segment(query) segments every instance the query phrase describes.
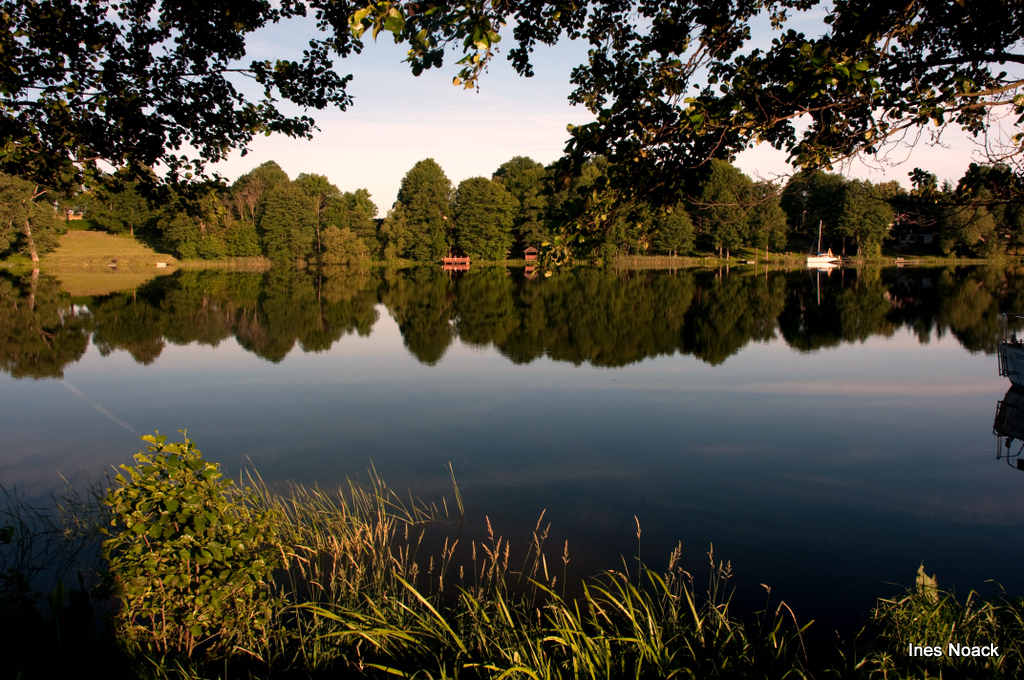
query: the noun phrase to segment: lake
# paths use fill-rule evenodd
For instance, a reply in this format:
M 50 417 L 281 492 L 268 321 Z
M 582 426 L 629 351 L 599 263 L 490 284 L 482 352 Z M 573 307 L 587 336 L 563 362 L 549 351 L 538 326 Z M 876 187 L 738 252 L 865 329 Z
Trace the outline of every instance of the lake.
M 1024 595 L 1024 472 L 997 456 L 993 419 L 1010 383 L 998 375 L 994 352 L 1001 312 L 1024 310 L 1024 274 L 1005 268 L 891 269 L 769 272 L 751 267 L 653 272 L 580 269 L 530 279 L 520 270 L 476 268 L 454 277 L 437 270 L 233 273 L 189 270 L 154 280 L 132 293 L 72 299 L 52 277 L 0 276 L 0 482 L 36 500 L 67 483 L 81 486 L 133 457 L 142 434 L 186 429 L 205 455 L 233 475 L 254 467 L 271 485 L 290 480 L 327 487 L 366 477 L 371 464 L 389 484 L 432 502 L 453 504 L 450 463 L 465 503 L 467 539 L 484 536 L 487 523 L 522 547 L 543 511 L 550 558 L 559 564 L 566 540 L 574 575 L 643 561 L 659 568 L 679 543 L 688 569 L 703 576 L 712 543 L 716 559 L 731 560 L 738 600 L 759 606 L 766 583 L 804 619 L 842 627 L 861 621 L 877 597 L 897 594 L 923 563 L 945 589 L 997 591 L 992 579 L 1014 595 Z

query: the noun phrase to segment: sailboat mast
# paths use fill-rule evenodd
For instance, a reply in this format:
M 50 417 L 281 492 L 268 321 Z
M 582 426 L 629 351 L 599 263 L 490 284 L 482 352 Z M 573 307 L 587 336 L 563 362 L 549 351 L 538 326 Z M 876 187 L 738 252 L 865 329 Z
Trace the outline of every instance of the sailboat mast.
M 817 253 L 821 254 L 821 238 L 822 226 L 822 222 L 823 221 L 819 220 L 819 233 L 818 238 Z

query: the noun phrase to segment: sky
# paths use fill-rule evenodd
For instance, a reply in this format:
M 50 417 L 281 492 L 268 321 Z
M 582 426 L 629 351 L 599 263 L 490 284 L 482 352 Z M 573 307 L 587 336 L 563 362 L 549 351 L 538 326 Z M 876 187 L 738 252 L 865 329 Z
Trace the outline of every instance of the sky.
M 571 68 L 586 62 L 587 44 L 581 41 L 539 47 L 534 55 L 535 77 L 519 78 L 501 53 L 494 60 L 476 92 L 452 85 L 458 56 L 447 55 L 443 68 L 428 70 L 416 78 L 404 61 L 406 48 L 382 33 L 378 42 L 367 39 L 364 53 L 336 61 L 338 73 L 354 75 L 348 89 L 355 102 L 347 111 L 312 112 L 320 130 L 310 142 L 277 135 L 254 139 L 245 158 L 238 153 L 211 168 L 231 181 L 265 161 L 274 160 L 293 178 L 303 172 L 325 175 L 344 192 L 366 187 L 383 217 L 395 200 L 403 175 L 417 162 L 428 157 L 438 162 L 454 185 L 469 177 L 490 176 L 501 164 L 515 156 L 527 156 L 547 165 L 559 157 L 568 138 L 567 125 L 589 123 L 594 117 L 584 108 L 569 105 Z M 908 173 L 918 166 L 956 183 L 975 157 L 979 147 L 963 133 L 946 133 L 943 146 L 930 145 L 926 136 L 912 148 L 898 149 L 890 158 L 898 164 L 881 169 L 878 163 L 855 161 L 842 170 L 846 175 L 876 182 L 896 180 L 909 187 Z M 250 43 L 247 58 L 296 58 L 315 31 L 310 21 L 294 20 L 258 32 Z M 792 173 L 783 153 L 765 145 L 742 153 L 735 164 L 752 177 L 770 179 Z

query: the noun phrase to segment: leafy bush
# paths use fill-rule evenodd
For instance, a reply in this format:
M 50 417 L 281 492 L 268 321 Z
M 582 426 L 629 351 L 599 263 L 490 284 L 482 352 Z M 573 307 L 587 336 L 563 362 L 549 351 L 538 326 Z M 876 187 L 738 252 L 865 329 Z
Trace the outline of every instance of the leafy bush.
M 336 226 L 329 226 L 323 231 L 322 238 L 324 251 L 321 255 L 322 264 L 333 265 L 344 265 L 353 266 L 368 262 L 370 258 L 370 252 L 367 245 L 347 227 L 340 229 Z
M 187 436 L 182 443 L 166 443 L 166 436 L 143 436 L 150 446 L 135 456 L 136 467 L 122 466 L 115 478 L 118 485 L 109 491 L 103 502 L 110 512 L 109 528 L 105 529 L 104 554 L 109 563 L 108 575 L 122 602 L 114 623 L 123 639 L 156 652 L 191 654 L 201 646 L 209 658 L 241 648 L 257 655 L 264 645 L 278 604 L 270 586 L 270 577 L 279 560 L 273 511 L 260 509 L 249 489 L 239 489 L 221 475 L 218 465 L 205 461 Z

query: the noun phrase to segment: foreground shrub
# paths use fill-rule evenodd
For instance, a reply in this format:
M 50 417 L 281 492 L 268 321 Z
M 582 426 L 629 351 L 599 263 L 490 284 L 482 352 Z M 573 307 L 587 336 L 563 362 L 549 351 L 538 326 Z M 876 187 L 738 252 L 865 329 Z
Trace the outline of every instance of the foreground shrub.
M 136 466 L 123 466 L 103 502 L 111 514 L 103 547 L 108 564 L 108 579 L 122 603 L 114 619 L 117 634 L 127 643 L 163 654 L 178 653 L 190 656 L 201 646 L 206 656 L 215 658 L 241 648 L 253 654 L 265 647 L 278 602 L 272 593 L 270 577 L 280 555 L 272 512 L 255 507 L 250 490 L 239 489 L 221 475 L 218 465 L 205 461 L 191 440 L 168 444 L 164 435 L 142 437 L 151 445 L 135 456 Z

